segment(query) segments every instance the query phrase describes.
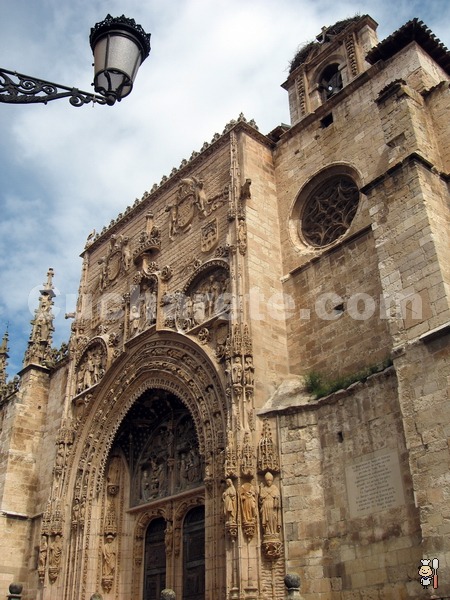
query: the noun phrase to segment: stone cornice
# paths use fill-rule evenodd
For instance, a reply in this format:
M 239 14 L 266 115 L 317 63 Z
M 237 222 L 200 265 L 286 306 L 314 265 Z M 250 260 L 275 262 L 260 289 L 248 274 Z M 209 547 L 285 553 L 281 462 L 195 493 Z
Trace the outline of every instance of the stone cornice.
M 181 179 L 185 178 L 207 158 L 219 149 L 229 143 L 230 132 L 243 132 L 259 142 L 270 147 L 274 146 L 272 140 L 264 134 L 260 133 L 254 121 L 249 121 L 241 114 L 237 120 L 233 120 L 228 123 L 221 134 L 216 133 L 210 143 L 205 142 L 199 152 L 194 151 L 189 160 L 183 160 L 178 168 L 173 168 L 169 176 L 163 176 L 159 185 L 155 183 L 150 192 L 146 191 L 141 199 L 137 199 L 132 207 L 127 207 L 124 213 L 122 213 L 98 234 L 94 238 L 85 248 L 81 254 L 82 258 L 87 251 L 94 250 L 113 234 L 117 232 L 128 222 L 144 211 L 148 211 L 151 205 L 162 195 Z

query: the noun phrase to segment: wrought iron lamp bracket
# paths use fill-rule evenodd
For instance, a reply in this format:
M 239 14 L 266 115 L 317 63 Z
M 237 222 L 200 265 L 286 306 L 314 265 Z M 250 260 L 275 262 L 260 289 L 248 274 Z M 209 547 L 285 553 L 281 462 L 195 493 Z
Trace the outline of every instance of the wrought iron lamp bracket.
M 41 103 L 46 104 L 50 101 L 61 98 L 67 97 L 72 105 L 78 107 L 91 102 L 103 105 L 107 104 L 111 105 L 115 103 L 116 98 L 112 96 L 105 97 L 78 90 L 77 88 L 71 88 L 12 71 L 0 68 L 0 102 L 7 103 L 18 104 Z

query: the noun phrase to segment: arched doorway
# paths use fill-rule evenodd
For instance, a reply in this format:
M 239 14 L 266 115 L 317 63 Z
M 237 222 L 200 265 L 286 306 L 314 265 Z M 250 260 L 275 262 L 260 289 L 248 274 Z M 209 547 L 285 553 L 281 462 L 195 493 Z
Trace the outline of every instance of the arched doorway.
M 141 562 L 142 593 L 138 595 L 144 600 L 159 600 L 161 591 L 165 587 L 177 589 L 177 596 L 192 600 L 205 600 L 205 557 L 204 460 L 200 452 L 195 425 L 189 410 L 175 394 L 159 388 L 151 388 L 144 391 L 129 410 L 116 435 L 112 449 L 112 456 L 119 454 L 124 457 L 129 475 L 128 505 L 121 518 L 119 507 L 113 511 L 117 518 L 144 520 L 146 527 L 142 542 L 143 554 Z M 116 529 L 124 531 L 127 527 L 118 523 Z
M 80 600 L 94 590 L 127 600 L 144 598 L 145 540 L 148 527 L 157 518 L 165 521 L 164 537 L 166 557 L 166 587 L 174 589 L 180 600 L 183 594 L 183 530 L 185 516 L 193 507 L 204 506 L 204 527 L 209 533 L 208 540 L 214 540 L 214 550 L 205 554 L 205 596 L 225 590 L 224 562 L 225 548 L 221 532 L 222 457 L 225 444 L 225 393 L 217 370 L 205 352 L 189 339 L 174 333 L 166 332 L 151 339 L 138 336 L 128 348 L 128 356 L 114 364 L 92 396 L 80 406 L 78 416 L 80 433 L 74 445 L 74 460 L 67 491 L 72 497 L 72 513 L 65 530 L 69 542 L 67 553 L 67 574 L 64 593 L 64 600 Z

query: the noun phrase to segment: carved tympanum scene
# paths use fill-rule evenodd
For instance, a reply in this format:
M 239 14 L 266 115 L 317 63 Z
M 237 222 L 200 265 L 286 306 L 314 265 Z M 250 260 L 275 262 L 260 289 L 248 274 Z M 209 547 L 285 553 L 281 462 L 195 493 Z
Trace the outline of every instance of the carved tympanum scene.
M 156 499 L 160 499 L 203 484 L 203 461 L 200 456 L 194 423 L 189 412 L 175 396 L 163 390 L 150 390 L 134 404 L 120 428 L 115 443 L 121 450 L 126 459 L 130 474 L 131 487 L 130 492 L 130 505 L 133 506 L 146 503 Z

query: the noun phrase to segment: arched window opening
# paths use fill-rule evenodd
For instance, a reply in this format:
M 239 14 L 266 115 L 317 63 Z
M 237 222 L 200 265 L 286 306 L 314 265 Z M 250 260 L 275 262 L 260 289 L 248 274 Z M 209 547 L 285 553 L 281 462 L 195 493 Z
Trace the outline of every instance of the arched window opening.
M 343 85 L 342 76 L 339 68 L 339 64 L 335 63 L 334 64 L 328 65 L 322 73 L 320 80 L 319 86 L 322 96 L 324 102 L 330 98 L 342 89 Z
M 360 195 L 359 190 L 353 178 L 345 174 L 337 173 L 321 181 L 312 190 L 308 192 L 303 204 L 303 209 L 300 218 L 299 229 L 300 237 L 308 244 L 314 247 L 324 247 L 336 241 L 348 231 L 358 208 Z

